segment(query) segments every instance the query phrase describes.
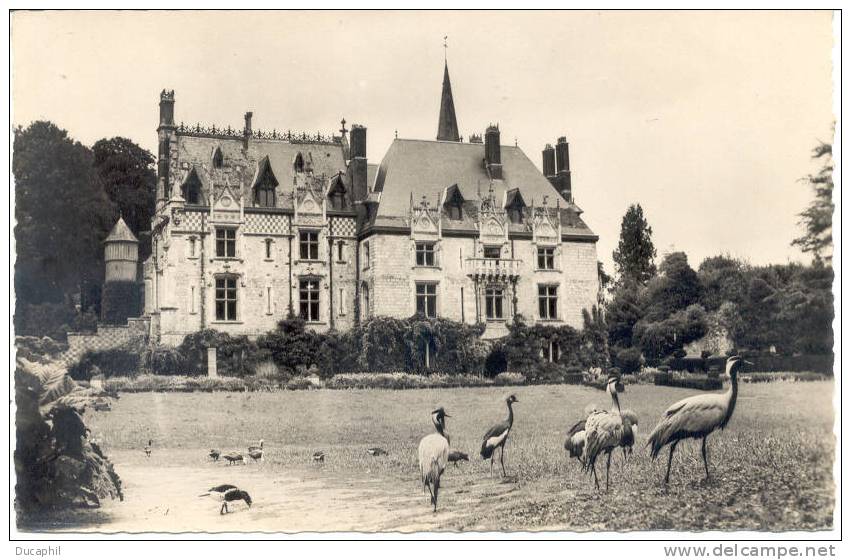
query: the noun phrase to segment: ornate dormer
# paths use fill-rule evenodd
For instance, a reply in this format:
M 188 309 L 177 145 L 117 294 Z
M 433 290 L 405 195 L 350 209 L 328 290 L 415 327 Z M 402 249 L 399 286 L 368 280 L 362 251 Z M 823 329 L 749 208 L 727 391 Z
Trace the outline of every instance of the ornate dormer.
M 548 197 L 544 196 L 541 206 L 536 206 L 533 200 L 529 221 L 532 232 L 533 240 L 533 244 L 558 245 L 561 238 L 561 221 L 559 218 L 560 209 L 558 199 L 556 208 L 547 207 Z
M 276 189 L 279 184 L 272 169 L 270 161 L 268 156 L 264 156 L 258 163 L 256 172 L 252 184 L 252 197 L 254 206 L 273 208 L 276 206 Z
M 505 208 L 509 221 L 514 224 L 521 224 L 525 221 L 527 209 L 527 206 L 518 188 L 512 188 L 506 194 Z
M 502 245 L 508 241 L 508 219 L 505 211 L 498 202 L 494 192 L 493 185 L 491 182 L 487 195 L 483 196 L 479 193 L 480 200 L 479 205 L 478 222 L 480 245 Z
M 441 234 L 440 213 L 439 206 L 430 205 L 425 194 L 419 203 L 414 203 L 413 194 L 411 194 L 409 215 L 409 225 L 411 229 L 411 235 L 413 239 L 431 239 L 436 240 L 440 238 Z
M 456 221 L 463 219 L 463 205 L 465 200 L 457 184 L 454 184 L 445 190 L 442 207 L 444 213 L 449 220 Z
M 326 179 L 324 175 L 315 176 L 310 172 L 300 176 L 296 176 L 293 196 L 294 206 L 294 218 L 296 225 L 324 226 L 326 222 L 326 210 L 325 187 Z
M 193 205 L 204 205 L 206 201 L 204 193 L 204 184 L 199 173 L 197 168 L 194 166 L 187 171 L 181 181 L 180 188 L 175 190 L 175 195 L 179 195 L 186 204 Z
M 330 205 L 331 209 L 339 211 L 347 209 L 347 196 L 348 192 L 344 183 L 342 173 L 338 173 L 331 178 L 325 197 Z

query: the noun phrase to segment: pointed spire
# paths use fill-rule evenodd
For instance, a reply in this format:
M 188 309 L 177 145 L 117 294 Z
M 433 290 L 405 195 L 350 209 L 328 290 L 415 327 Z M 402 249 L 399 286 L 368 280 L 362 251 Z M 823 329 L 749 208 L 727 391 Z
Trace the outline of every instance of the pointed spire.
M 441 99 L 437 139 L 438 140 L 458 142 L 461 140 L 459 135 L 448 69 L 448 63 L 445 62 L 445 67 Z

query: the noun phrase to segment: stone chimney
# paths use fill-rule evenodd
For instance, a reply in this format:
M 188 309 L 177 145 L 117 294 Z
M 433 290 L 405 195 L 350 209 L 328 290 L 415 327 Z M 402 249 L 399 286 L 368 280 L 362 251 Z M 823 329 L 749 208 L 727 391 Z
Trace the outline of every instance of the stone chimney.
M 486 129 L 485 138 L 485 160 L 486 166 L 492 179 L 502 179 L 502 171 L 500 145 L 500 134 L 498 125 L 491 125 Z
M 244 118 L 243 143 L 243 147 L 247 150 L 249 140 L 252 135 L 252 122 L 253 112 L 249 111 L 245 113 Z
M 160 95 L 159 109 L 158 144 L 157 174 L 158 178 L 156 199 L 157 207 L 161 207 L 170 197 L 170 188 L 169 165 L 171 137 L 174 133 L 175 128 L 174 121 L 174 105 L 175 101 L 174 90 L 167 90 L 163 89 Z
M 351 175 L 353 201 L 356 202 L 365 200 L 368 194 L 367 173 L 366 137 L 367 131 L 366 127 L 357 124 L 353 124 L 350 133 L 350 154 L 349 171 Z
M 159 123 L 160 127 L 174 127 L 174 105 L 175 101 L 174 96 L 174 90 L 164 90 L 161 91 L 159 107 Z
M 547 144 L 542 152 L 543 164 L 543 172 L 544 176 L 551 180 L 555 177 L 555 151 L 551 144 Z

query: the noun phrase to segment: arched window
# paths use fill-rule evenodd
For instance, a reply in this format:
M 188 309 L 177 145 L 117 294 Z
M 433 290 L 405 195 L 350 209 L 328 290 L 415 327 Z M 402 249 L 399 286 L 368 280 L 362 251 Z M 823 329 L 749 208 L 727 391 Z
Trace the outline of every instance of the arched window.
M 223 156 L 220 148 L 218 146 L 214 152 L 213 159 L 213 168 L 219 169 L 223 167 Z
M 304 173 L 304 160 L 300 151 L 296 156 L 294 160 L 293 166 L 296 173 Z
M 346 206 L 346 190 L 341 179 L 337 177 L 330 188 L 328 194 L 330 205 L 333 210 L 344 210 Z
M 181 196 L 185 199 L 186 204 L 195 205 L 203 204 L 202 184 L 195 169 L 193 168 L 188 177 L 181 186 Z
M 509 219 L 511 223 L 518 224 L 523 222 L 526 205 L 518 189 L 515 188 L 510 190 L 507 194 L 507 199 L 505 208 Z
M 265 156 L 258 164 L 258 171 L 253 188 L 254 192 L 254 205 L 258 207 L 267 207 L 272 208 L 276 206 L 276 188 L 279 184 L 272 170 L 268 156 Z

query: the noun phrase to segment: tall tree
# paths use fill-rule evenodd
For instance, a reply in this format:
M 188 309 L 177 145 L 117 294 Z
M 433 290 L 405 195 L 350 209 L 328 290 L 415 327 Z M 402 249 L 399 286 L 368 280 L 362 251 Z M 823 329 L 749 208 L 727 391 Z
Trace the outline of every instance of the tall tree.
M 653 231 L 644 217 L 642 206 L 635 204 L 630 206 L 622 220 L 619 244 L 613 254 L 616 270 L 619 276 L 619 282 L 632 281 L 644 286 L 656 274 L 656 268 L 654 262 L 656 251 L 651 238 Z
M 47 121 L 36 121 L 26 128 L 18 127 L 14 132 L 12 168 L 15 180 L 15 231 L 17 261 L 15 267 L 15 286 L 17 298 L 24 303 L 61 302 L 77 291 L 83 282 L 103 278 L 103 242 L 116 216 L 108 198 L 99 187 L 92 169 L 92 153 L 87 147 L 69 137 L 66 131 Z
M 646 318 L 652 321 L 660 321 L 673 313 L 699 302 L 701 288 L 697 273 L 692 269 L 688 263 L 687 255 L 683 252 L 674 252 L 665 256 L 660 266 L 660 275 L 652 279 L 648 284 L 646 295 L 648 302 Z
M 140 259 L 145 259 L 150 253 L 150 238 L 139 233 L 150 229 L 155 202 L 156 174 L 154 167 L 155 159 L 153 155 L 130 140 L 122 137 L 98 140 L 92 148 L 94 158 L 93 163 L 101 187 L 116 207 L 130 228 L 140 239 Z
M 821 170 L 815 175 L 810 174 L 802 180 L 810 185 L 814 190 L 815 198 L 808 208 L 803 212 L 799 214 L 800 219 L 799 224 L 804 227 L 805 232 L 802 236 L 792 241 L 792 245 L 799 246 L 803 252 L 811 252 L 817 262 L 825 261 L 829 264 L 832 260 L 832 219 L 834 208 L 832 200 L 833 178 L 832 145 L 822 142 L 811 152 L 814 159 L 823 161 Z

